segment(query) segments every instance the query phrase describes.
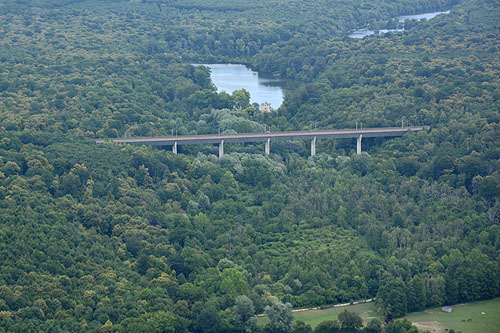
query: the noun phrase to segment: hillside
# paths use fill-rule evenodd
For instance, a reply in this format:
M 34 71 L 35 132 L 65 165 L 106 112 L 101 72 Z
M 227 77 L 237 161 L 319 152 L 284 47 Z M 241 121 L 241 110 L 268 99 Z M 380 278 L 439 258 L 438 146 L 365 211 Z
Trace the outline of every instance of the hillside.
M 297 307 L 319 306 L 376 297 L 381 314 L 387 321 L 425 308 L 500 297 L 500 54 L 499 50 L 500 12 L 498 3 L 485 0 L 463 2 L 379 1 L 374 3 L 334 1 L 96 1 L 10 0 L 0 4 L 0 262 L 0 332 L 76 331 L 241 332 L 244 328 L 235 313 L 237 296 L 248 295 L 256 314 L 278 301 Z M 95 144 L 95 138 L 130 136 L 215 133 L 221 131 L 306 130 L 314 124 L 319 128 L 353 128 L 358 121 L 367 126 L 397 126 L 403 122 L 428 125 L 431 130 L 392 139 L 363 139 L 364 154 L 356 155 L 351 140 L 320 141 L 316 157 L 309 157 L 307 143 L 276 144 L 268 157 L 259 145 L 231 146 L 221 160 L 216 157 L 216 147 L 185 147 L 178 156 L 163 148 Z M 188 65 L 207 61 L 244 63 L 259 71 L 297 80 L 301 86 L 287 94 L 282 108 L 262 116 L 242 93 L 216 93 L 207 68 Z M 453 7 L 451 13 L 429 21 L 413 22 L 405 33 L 354 39 L 346 37 L 350 30 L 365 25 L 381 26 L 397 15 Z

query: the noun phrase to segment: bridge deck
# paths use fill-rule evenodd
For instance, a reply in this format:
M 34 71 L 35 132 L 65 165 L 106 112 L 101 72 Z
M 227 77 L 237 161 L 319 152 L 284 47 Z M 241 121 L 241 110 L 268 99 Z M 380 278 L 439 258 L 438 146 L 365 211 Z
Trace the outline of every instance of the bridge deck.
M 137 145 L 152 145 L 156 146 L 180 144 L 215 144 L 224 141 L 224 143 L 263 142 L 285 140 L 304 140 L 340 138 L 358 138 L 361 134 L 363 138 L 374 137 L 386 137 L 401 136 L 410 131 L 421 131 L 427 128 L 420 126 L 412 126 L 410 127 L 372 128 L 358 129 L 353 129 L 302 131 L 280 132 L 249 133 L 227 134 L 189 135 L 174 136 L 156 137 L 121 138 L 107 139 L 97 139 L 96 143 L 110 142 Z

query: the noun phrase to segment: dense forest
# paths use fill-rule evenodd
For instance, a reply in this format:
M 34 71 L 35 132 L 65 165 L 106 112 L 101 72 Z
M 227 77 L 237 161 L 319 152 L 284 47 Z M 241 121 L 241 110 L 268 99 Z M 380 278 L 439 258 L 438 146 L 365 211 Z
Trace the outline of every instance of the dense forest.
M 375 297 L 387 332 L 415 332 L 408 321 L 393 321 L 409 312 L 500 296 L 500 5 L 497 1 L 319 0 L 306 1 L 120 0 L 5 0 L 0 3 L 0 332 L 78 331 L 127 332 L 312 332 L 308 324 L 291 322 L 291 308 L 330 305 Z M 310 158 L 306 142 L 274 143 L 271 156 L 265 156 L 260 145 L 230 145 L 221 160 L 216 155 L 216 146 L 182 146 L 177 156 L 169 148 L 137 147 L 95 143 L 95 138 L 207 133 L 310 129 L 313 123 L 319 128 L 353 128 L 358 121 L 369 127 L 398 125 L 402 123 L 429 125 L 430 130 L 392 139 L 363 139 L 365 153 L 356 156 L 352 140 L 319 141 L 316 156 Z M 246 90 L 217 93 L 206 67 L 189 65 L 204 62 L 240 62 L 262 72 L 296 80 L 301 86 L 287 93 L 282 107 L 270 114 L 263 114 L 250 102 Z M 453 8 L 450 13 L 428 21 L 406 22 L 404 33 L 354 39 L 346 37 L 353 28 L 389 26 L 394 16 Z M 382 326 L 376 319 L 362 328 L 360 320 L 347 311 L 337 320 L 316 327 L 315 332 L 356 331 L 381 332 Z M 255 314 L 265 312 L 271 320 L 265 327 L 257 327 Z

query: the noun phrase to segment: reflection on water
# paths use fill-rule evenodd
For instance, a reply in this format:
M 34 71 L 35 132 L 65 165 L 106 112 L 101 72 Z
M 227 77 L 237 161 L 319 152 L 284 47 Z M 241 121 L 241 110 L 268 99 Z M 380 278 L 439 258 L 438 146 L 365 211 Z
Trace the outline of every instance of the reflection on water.
M 283 80 L 271 77 L 267 77 L 259 74 L 251 70 L 244 65 L 238 64 L 202 64 L 211 69 L 211 79 L 217 88 L 218 92 L 224 91 L 230 94 L 234 91 L 243 88 L 250 92 L 251 102 L 260 104 L 266 102 L 271 103 L 273 109 L 277 109 L 282 104 L 284 96 L 284 90 L 288 87 L 287 83 Z
M 407 19 L 413 20 L 411 19 L 419 20 L 426 19 L 428 20 L 433 18 L 438 15 L 442 14 L 446 14 L 450 13 L 450 10 L 446 10 L 448 11 L 443 11 L 427 13 L 413 15 L 409 15 L 401 16 L 397 17 L 397 18 L 399 22 L 403 22 Z
M 449 14 L 450 10 L 446 11 L 443 11 L 426 13 L 413 15 L 406 15 L 397 17 L 398 22 L 403 22 L 408 19 L 411 20 L 416 20 L 421 21 L 419 20 L 425 19 L 429 20 L 441 14 Z M 362 29 L 358 29 L 348 36 L 354 38 L 363 38 L 370 35 L 372 35 L 376 32 L 374 30 Z M 404 31 L 404 28 L 400 29 L 379 29 L 379 35 L 384 34 L 390 32 L 399 32 Z
M 374 30 L 362 29 L 360 29 L 355 31 L 348 37 L 355 38 L 359 38 L 361 39 L 367 36 L 372 35 L 375 33 Z M 380 29 L 379 31 L 379 35 L 381 35 L 390 32 L 400 32 L 405 30 L 403 29 Z

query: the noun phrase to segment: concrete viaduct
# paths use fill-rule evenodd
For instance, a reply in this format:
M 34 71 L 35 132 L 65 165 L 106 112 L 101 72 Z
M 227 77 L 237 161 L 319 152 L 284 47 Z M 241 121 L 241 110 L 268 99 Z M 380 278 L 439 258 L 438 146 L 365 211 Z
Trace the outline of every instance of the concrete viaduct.
M 187 135 L 176 136 L 156 137 L 121 138 L 107 139 L 97 139 L 95 143 L 102 143 L 109 142 L 127 144 L 140 146 L 144 145 L 159 146 L 172 146 L 172 153 L 177 154 L 177 145 L 192 144 L 219 144 L 219 157 L 222 157 L 224 153 L 224 143 L 265 142 L 265 154 L 270 155 L 270 145 L 271 141 L 295 140 L 311 140 L 311 156 L 316 155 L 316 141 L 324 139 L 347 138 L 357 138 L 357 154 L 361 154 L 361 142 L 363 137 L 391 137 L 402 136 L 409 131 L 417 132 L 429 128 L 422 126 L 411 126 L 409 127 L 370 128 L 360 129 L 343 129 L 337 130 L 333 129 L 325 130 L 303 131 L 277 132 L 249 133 L 227 134 Z

